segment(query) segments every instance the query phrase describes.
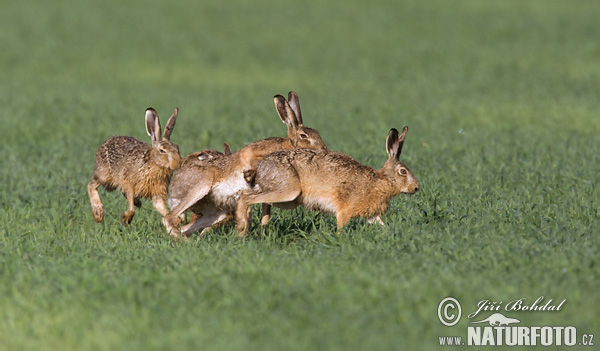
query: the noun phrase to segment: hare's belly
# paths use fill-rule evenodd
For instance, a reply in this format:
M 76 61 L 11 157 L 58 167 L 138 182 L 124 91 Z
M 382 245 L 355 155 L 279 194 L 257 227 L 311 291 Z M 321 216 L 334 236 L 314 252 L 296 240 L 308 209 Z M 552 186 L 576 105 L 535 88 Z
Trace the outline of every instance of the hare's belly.
M 235 207 L 238 199 L 242 190 L 250 188 L 244 178 L 242 172 L 236 172 L 231 176 L 224 179 L 214 185 L 211 192 L 211 197 L 216 204 L 221 207 Z
M 337 204 L 333 201 L 329 199 L 321 197 L 315 196 L 305 195 L 301 195 L 298 200 L 308 209 L 318 211 L 334 214 L 338 213 L 338 208 Z

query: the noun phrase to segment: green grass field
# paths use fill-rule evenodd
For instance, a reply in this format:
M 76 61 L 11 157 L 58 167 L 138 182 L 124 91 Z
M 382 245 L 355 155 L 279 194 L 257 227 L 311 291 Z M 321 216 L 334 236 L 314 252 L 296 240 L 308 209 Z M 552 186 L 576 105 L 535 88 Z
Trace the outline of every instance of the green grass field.
M 541 296 L 565 303 L 559 312 L 502 312 L 521 321 L 520 326 L 576 326 L 578 334 L 595 334 L 596 350 L 600 344 L 599 194 L 600 128 L 600 4 L 596 1 L 345 1 L 320 0 L 289 3 L 278 1 L 33 1 L 4 3 L 0 12 L 0 121 L 3 132 L 0 153 L 0 350 L 450 350 L 474 348 L 439 346 L 439 336 L 466 336 L 468 322 L 489 316 L 487 311 L 472 319 L 466 317 L 483 300 L 507 302 L 522 298 L 529 304 Z M 318 129 L 328 146 L 376 168 L 386 160 L 385 138 L 390 128 L 410 127 L 401 157 L 422 184 L 418 194 L 393 199 L 383 227 L 355 219 L 336 237 L 334 217 L 304 210 L 274 211 L 270 234 L 239 240 L 230 224 L 197 241 L 175 244 L 168 239 L 158 214 L 147 200 L 126 229 L 119 222 L 127 203 L 119 193 L 100 192 L 106 210 L 104 223 L 93 222 L 86 190 L 98 146 L 111 135 L 131 135 L 148 142 L 143 120 L 145 107 L 156 107 L 164 123 L 176 105 L 181 109 L 173 137 L 183 155 L 205 148 L 221 148 L 226 140 L 235 151 L 254 140 L 287 134 L 274 109 L 272 96 L 298 91 L 306 125 Z M 455 327 L 444 327 L 437 317 L 438 303 L 449 295 L 463 306 L 463 318 Z

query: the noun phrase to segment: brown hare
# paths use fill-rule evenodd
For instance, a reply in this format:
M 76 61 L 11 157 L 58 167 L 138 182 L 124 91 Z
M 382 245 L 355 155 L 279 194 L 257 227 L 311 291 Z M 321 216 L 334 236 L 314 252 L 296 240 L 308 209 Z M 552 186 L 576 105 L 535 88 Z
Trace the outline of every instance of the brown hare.
M 338 233 L 351 218 L 361 216 L 382 223 L 379 217 L 387 211 L 391 198 L 401 193 L 413 194 L 420 188 L 413 174 L 399 159 L 407 128 L 399 135 L 397 129 L 391 129 L 386 141 L 388 159 L 379 171 L 365 165 L 340 152 L 299 149 L 278 151 L 267 156 L 257 165 L 254 187 L 241 191 L 236 210 L 237 229 L 240 235 L 247 235 L 251 204 L 262 203 L 263 207 L 261 225 L 267 225 L 269 218 L 269 204 L 278 207 L 291 209 L 301 204 L 308 209 L 331 213 L 336 216 Z
M 178 112 L 177 107 L 165 126 L 165 130 L 161 139 L 161 127 L 157 113 L 153 108 L 148 108 L 145 114 L 146 130 L 152 141 L 152 145 L 147 144 L 135 138 L 127 136 L 114 136 L 101 145 L 96 154 L 93 176 L 87 187 L 93 215 L 95 222 L 102 222 L 104 215 L 104 210 L 97 188 L 102 185 L 106 191 L 112 191 L 118 188 L 126 198 L 128 203 L 128 210 L 122 214 L 122 221 L 124 225 L 129 225 L 134 215 L 134 207 L 141 207 L 140 198 L 151 198 L 155 208 L 164 216 L 168 213 L 165 203 L 169 182 L 174 170 L 178 169 L 182 162 L 178 146 L 169 140 L 175 124 Z
M 252 143 L 232 154 L 206 158 L 202 160 L 197 158 L 192 162 L 185 162 L 184 166 L 174 175 L 169 191 L 169 205 L 172 211 L 162 219 L 170 235 L 176 238 L 180 234 L 188 235 L 195 231 L 214 226 L 233 218 L 238 196 L 242 190 L 249 187 L 249 182 L 254 176 L 254 172 L 259 161 L 269 154 L 282 149 L 303 148 L 325 150 L 326 146 L 316 130 L 304 126 L 300 108 L 298 95 L 294 92 L 289 92 L 287 102 L 282 95 L 275 95 L 274 101 L 279 117 L 287 125 L 288 133 L 287 138 L 275 137 L 269 138 Z M 189 210 L 195 214 L 188 224 L 182 225 L 184 213 Z

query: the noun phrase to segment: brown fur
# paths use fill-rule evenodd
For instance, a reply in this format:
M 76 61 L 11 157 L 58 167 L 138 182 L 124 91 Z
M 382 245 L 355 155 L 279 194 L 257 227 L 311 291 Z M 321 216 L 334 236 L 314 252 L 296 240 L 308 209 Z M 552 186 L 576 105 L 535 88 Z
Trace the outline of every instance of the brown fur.
M 224 142 L 224 153 L 216 150 L 207 149 L 197 152 L 188 155 L 182 163 L 181 168 L 185 167 L 190 166 L 190 163 L 195 163 L 193 164 L 201 165 L 204 160 L 211 159 L 223 156 L 228 156 L 232 154 L 231 150 L 228 144 Z
M 134 214 L 134 206 L 141 207 L 140 198 L 151 198 L 156 209 L 164 216 L 168 212 L 164 203 L 167 196 L 168 185 L 173 171 L 181 166 L 181 158 L 178 146 L 169 141 L 170 135 L 174 127 L 178 111 L 177 108 L 167 123 L 164 136 L 160 139 L 160 124 L 155 109 L 148 108 L 146 114 L 147 133 L 152 137 L 153 144 L 149 145 L 135 138 L 127 136 L 116 136 L 109 139 L 98 149 L 92 178 L 88 185 L 88 193 L 92 207 L 92 212 L 96 222 L 102 222 L 104 213 L 103 208 L 97 188 L 103 186 L 107 192 L 118 189 L 124 194 L 128 202 L 128 209 L 122 216 L 122 220 L 125 225 L 129 224 Z
M 264 139 L 250 144 L 230 155 L 220 155 L 191 163 L 185 162 L 180 171 L 176 173 L 170 186 L 169 201 L 171 212 L 164 218 L 163 222 L 171 235 L 178 235 L 182 232 L 186 235 L 198 230 L 213 226 L 233 218 L 239 194 L 242 189 L 248 188 L 248 181 L 253 180 L 256 167 L 259 161 L 269 154 L 275 151 L 299 147 L 315 149 L 327 149 L 317 130 L 303 126 L 297 95 L 291 91 L 288 96 L 289 102 L 279 95 L 275 96 L 274 100 L 279 116 L 288 127 L 288 138 L 275 137 Z M 189 210 L 195 214 L 188 224 L 181 226 L 184 213 Z
M 379 217 L 387 212 L 390 200 L 400 193 L 415 193 L 418 189 L 418 183 L 411 171 L 398 160 L 407 128 L 406 127 L 400 137 L 395 129 L 391 130 L 387 140 L 388 159 L 382 168 L 378 170 L 363 165 L 349 156 L 338 152 L 301 149 L 279 151 L 266 156 L 257 167 L 254 187 L 243 191 L 239 198 L 237 208 L 237 228 L 241 235 L 247 235 L 250 209 L 251 205 L 256 203 L 269 204 L 283 208 L 294 208 L 299 205 L 311 209 L 336 215 L 338 231 L 353 217 L 367 217 L 380 221 Z M 263 225 L 268 224 L 269 214 L 263 205 Z

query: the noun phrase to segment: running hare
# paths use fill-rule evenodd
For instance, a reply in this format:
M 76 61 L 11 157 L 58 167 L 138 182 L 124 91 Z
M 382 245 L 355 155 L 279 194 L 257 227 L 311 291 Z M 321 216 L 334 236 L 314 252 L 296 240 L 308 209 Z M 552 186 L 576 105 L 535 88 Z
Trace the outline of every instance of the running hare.
M 413 194 L 420 188 L 413 174 L 399 159 L 407 128 L 399 135 L 397 129 L 391 129 L 386 141 L 388 159 L 379 171 L 363 165 L 345 154 L 331 151 L 327 152 L 303 149 L 285 150 L 270 154 L 261 161 L 257 167 L 254 186 L 250 189 L 242 191 L 238 201 L 236 214 L 237 220 L 237 229 L 240 235 L 247 235 L 250 209 L 252 204 L 263 203 L 263 210 L 261 224 L 267 225 L 269 217 L 268 204 L 289 209 L 302 205 L 309 209 L 332 213 L 336 216 L 338 233 L 352 217 L 362 216 L 381 222 L 379 217 L 387 211 L 391 198 L 401 193 Z
M 197 159 L 184 165 L 174 176 L 169 191 L 169 205 L 172 211 L 162 220 L 171 236 L 176 237 L 181 233 L 188 235 L 195 231 L 216 225 L 233 218 L 237 200 L 241 191 L 250 187 L 248 182 L 253 179 L 255 170 L 259 161 L 269 154 L 282 149 L 306 148 L 323 150 L 327 148 L 316 130 L 304 126 L 301 113 L 298 96 L 295 92 L 289 92 L 287 102 L 281 94 L 274 97 L 275 106 L 281 120 L 287 125 L 288 133 L 287 138 L 275 137 L 265 139 L 249 144 L 233 154 Z M 181 226 L 184 214 L 188 209 L 195 214 L 188 224 Z
M 134 215 L 134 205 L 139 208 L 141 204 L 140 198 L 151 198 L 155 208 L 164 216 L 168 213 L 165 203 L 169 182 L 173 171 L 179 168 L 182 162 L 178 146 L 169 140 L 175 124 L 178 112 L 177 107 L 165 126 L 164 134 L 161 140 L 161 127 L 157 113 L 153 108 L 148 108 L 145 113 L 146 129 L 152 141 L 152 145 L 147 144 L 135 138 L 127 136 L 114 136 L 101 145 L 96 154 L 93 176 L 87 187 L 95 222 L 102 222 L 104 214 L 103 206 L 97 188 L 102 185 L 107 191 L 112 191 L 118 188 L 126 198 L 128 203 L 128 210 L 122 214 L 122 221 L 124 225 L 129 225 Z

